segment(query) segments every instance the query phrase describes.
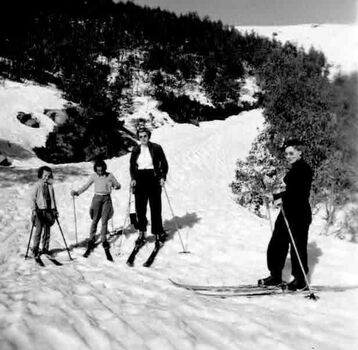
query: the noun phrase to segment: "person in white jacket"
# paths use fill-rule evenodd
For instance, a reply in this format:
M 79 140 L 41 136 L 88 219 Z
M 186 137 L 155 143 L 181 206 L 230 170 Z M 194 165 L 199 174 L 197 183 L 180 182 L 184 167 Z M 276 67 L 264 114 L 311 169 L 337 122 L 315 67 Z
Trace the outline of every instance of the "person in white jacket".
M 54 223 L 58 215 L 58 213 L 56 205 L 55 194 L 52 182 L 53 182 L 53 174 L 51 168 L 47 166 L 43 166 L 38 169 L 38 177 L 39 179 L 36 183 L 31 194 L 31 199 L 32 219 L 36 228 L 33 239 L 33 247 L 32 249 L 35 259 L 39 257 L 41 253 L 44 254 L 49 254 L 50 228 Z M 39 247 L 42 235 L 42 249 L 40 252 Z

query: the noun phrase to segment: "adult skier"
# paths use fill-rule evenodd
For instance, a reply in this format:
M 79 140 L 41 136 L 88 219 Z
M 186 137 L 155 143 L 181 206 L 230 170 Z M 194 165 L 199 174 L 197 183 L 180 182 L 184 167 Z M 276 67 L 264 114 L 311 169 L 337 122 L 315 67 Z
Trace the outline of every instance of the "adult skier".
M 151 229 L 152 233 L 156 238 L 156 245 L 161 245 L 165 240 L 166 236 L 163 229 L 162 218 L 162 209 L 161 194 L 166 178 L 168 171 L 168 164 L 163 150 L 160 145 L 150 141 L 151 133 L 149 129 L 142 127 L 136 132 L 140 142 L 141 143 L 133 148 L 130 159 L 130 164 L 131 186 L 135 196 L 135 204 L 138 223 L 139 236 L 136 242 L 137 246 L 143 245 L 145 241 L 145 236 L 147 229 L 147 220 L 146 215 L 148 200 L 150 205 L 151 217 Z
M 295 290 L 307 288 L 305 276 L 308 272 L 307 257 L 307 246 L 309 226 L 312 220 L 311 208 L 309 201 L 310 192 L 313 174 L 311 167 L 306 163 L 302 157 L 303 146 L 301 142 L 297 140 L 289 140 L 285 145 L 285 156 L 290 166 L 290 168 L 283 180 L 285 184 L 285 190 L 279 193 L 273 195 L 274 202 L 281 201 L 282 208 L 276 220 L 272 236 L 267 249 L 267 265 L 270 272 L 270 276 L 259 280 L 258 284 L 267 286 L 274 285 L 278 285 L 282 283 L 282 273 L 290 245 L 290 254 L 292 266 L 292 274 L 294 278 L 288 285 L 288 289 Z M 285 217 L 292 233 L 304 271 L 303 272 L 291 241 Z

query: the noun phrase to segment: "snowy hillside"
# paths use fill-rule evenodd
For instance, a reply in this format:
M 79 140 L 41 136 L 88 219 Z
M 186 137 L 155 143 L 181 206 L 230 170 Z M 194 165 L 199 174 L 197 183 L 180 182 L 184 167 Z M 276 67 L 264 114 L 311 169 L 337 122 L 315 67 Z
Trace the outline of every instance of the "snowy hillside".
M 266 249 L 271 234 L 269 220 L 259 218 L 235 203 L 229 184 L 233 180 L 236 160 L 245 158 L 263 122 L 262 110 L 255 110 L 231 117 L 226 120 L 200 123 L 200 128 L 192 125 L 168 123 L 154 130 L 152 139 L 163 146 L 169 162 L 169 172 L 166 189 L 175 214 L 173 219 L 166 196 L 163 192 L 163 220 L 170 237 L 150 269 L 141 266 L 153 248 L 153 239 L 139 253 L 134 267 L 130 268 L 125 263 L 136 239 L 136 232 L 128 226 L 125 236 L 110 238 L 115 263 L 108 262 L 100 245 L 88 259 L 82 258 L 90 224 L 88 212 L 93 188 L 84 193 L 75 201 L 79 243 L 76 244 L 74 208 L 70 192 L 85 182 L 92 169 L 91 163 L 54 166 L 55 188 L 60 215 L 59 219 L 74 261 L 69 261 L 58 226 L 53 226 L 50 246 L 64 266 L 56 266 L 44 258 L 46 267 L 41 268 L 31 260 L 24 261 L 30 230 L 29 192 L 36 179 L 36 167 L 41 163 L 30 151 L 31 147 L 43 144 L 45 136 L 52 127 L 42 116 L 43 108 L 61 108 L 65 103 L 54 89 L 8 83 L 0 88 L 0 146 L 18 155 L 12 168 L 0 168 L 0 350 L 33 350 L 87 349 L 100 350 L 180 350 L 262 350 L 348 350 L 357 348 L 358 304 L 358 244 L 322 235 L 323 222 L 317 215 L 311 227 L 308 247 L 310 275 L 312 285 L 340 286 L 342 291 L 317 292 L 320 299 L 316 302 L 305 299 L 302 295 L 284 295 L 222 299 L 202 296 L 173 286 L 167 278 L 189 283 L 230 285 L 256 283 L 257 279 L 267 276 Z M 107 162 L 110 171 L 114 173 L 122 185 L 122 189 L 112 194 L 115 213 L 110 228 L 121 228 L 125 220 L 129 196 L 129 154 Z M 42 122 L 39 129 L 31 129 L 20 124 L 16 119 L 16 112 L 34 113 Z M 138 108 L 155 110 L 154 102 L 138 100 Z M 182 247 L 176 224 L 180 225 L 180 235 L 189 254 L 180 254 Z M 290 278 L 290 260 L 283 273 L 286 280 Z M 303 34 L 305 28 L 300 28 L 295 35 Z M 273 218 L 278 213 L 272 208 Z M 15 143 L 22 147 L 14 150 Z
M 195 283 L 227 284 L 252 283 L 266 275 L 265 251 L 270 235 L 269 223 L 235 204 L 228 184 L 232 179 L 236 159 L 245 157 L 262 122 L 261 111 L 254 111 L 222 121 L 202 123 L 200 128 L 190 125 L 167 126 L 154 131 L 153 140 L 163 145 L 170 165 L 170 171 L 166 187 L 184 243 L 191 254 L 179 254 L 182 248 L 167 202 L 163 194 L 163 216 L 171 237 L 159 254 L 152 268 L 148 269 L 140 266 L 152 250 L 153 243 L 149 243 L 139 254 L 134 268 L 127 267 L 125 262 L 133 246 L 136 235 L 129 229 L 119 252 L 120 238 L 111 239 L 115 263 L 106 262 L 101 246 L 87 259 L 83 258 L 84 246 L 74 247 L 75 237 L 72 203 L 69 191 L 85 181 L 84 172 L 91 172 L 90 165 L 57 166 L 55 170 L 56 187 L 61 223 L 75 260 L 69 262 L 58 228 L 53 228 L 51 248 L 58 252 L 57 258 L 65 264 L 59 267 L 45 260 L 46 268 L 39 268 L 32 260 L 26 262 L 21 255 L 25 253 L 30 228 L 28 207 L 25 198 L 35 177 L 34 171 L 14 171 L 3 174 L 1 215 L 0 282 L 0 338 L 2 350 L 15 349 L 188 349 L 298 349 L 354 349 L 358 342 L 355 330 L 358 324 L 358 289 L 321 293 L 319 302 L 308 301 L 302 296 L 265 296 L 254 299 L 243 298 L 221 299 L 205 297 L 175 287 L 169 283 L 168 278 Z M 310 278 L 313 284 L 347 286 L 358 286 L 358 278 L 356 273 L 358 245 L 320 235 L 320 222 L 316 221 L 312 228 L 309 243 Z M 124 187 L 113 195 L 115 214 L 113 226 L 118 227 L 123 224 L 128 198 L 128 155 L 108 162 L 109 168 L 118 178 Z M 87 238 L 89 226 L 88 208 L 92 193 L 88 191 L 76 200 L 79 241 L 83 242 Z M 289 278 L 289 264 L 285 270 L 285 278 Z
M 358 70 L 358 25 L 320 24 L 322 25 L 310 24 L 303 25 L 279 26 L 238 26 L 235 28 L 244 33 L 253 31 L 260 35 L 270 38 L 274 38 L 283 43 L 287 41 L 294 43 L 308 51 L 312 47 L 322 51 L 328 59 L 328 63 L 332 65 L 331 72 L 331 77 L 339 72 L 348 74 Z

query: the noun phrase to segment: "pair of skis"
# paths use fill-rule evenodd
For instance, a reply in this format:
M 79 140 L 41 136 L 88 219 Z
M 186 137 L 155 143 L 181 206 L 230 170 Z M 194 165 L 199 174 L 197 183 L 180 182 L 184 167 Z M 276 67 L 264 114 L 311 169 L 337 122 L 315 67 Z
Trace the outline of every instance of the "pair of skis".
M 61 266 L 64 265 L 60 262 L 54 257 L 47 255 L 45 255 L 48 260 L 52 263 L 57 266 Z M 37 265 L 42 266 L 40 267 L 44 267 L 46 266 L 44 262 L 43 261 L 40 256 L 36 256 L 38 257 L 34 257 L 34 259 Z
M 194 285 L 182 283 L 169 279 L 170 282 L 177 287 L 193 291 L 198 294 L 213 297 L 223 298 L 236 297 L 252 297 L 274 295 L 303 294 L 311 299 L 309 290 L 300 290 L 292 291 L 288 289 L 286 283 L 276 286 L 261 286 L 253 284 L 247 284 L 226 286 L 212 285 Z M 330 286 L 314 285 L 310 288 L 315 292 L 342 292 L 351 289 L 356 289 L 358 286 Z
M 145 239 L 141 240 L 137 240 L 133 249 L 128 259 L 127 260 L 127 265 L 131 267 L 134 266 L 135 259 L 138 253 L 141 249 L 146 243 Z M 149 256 L 142 266 L 146 267 L 150 267 L 153 263 L 157 255 L 164 244 L 164 242 L 160 241 L 156 241 L 155 244 L 154 248 Z

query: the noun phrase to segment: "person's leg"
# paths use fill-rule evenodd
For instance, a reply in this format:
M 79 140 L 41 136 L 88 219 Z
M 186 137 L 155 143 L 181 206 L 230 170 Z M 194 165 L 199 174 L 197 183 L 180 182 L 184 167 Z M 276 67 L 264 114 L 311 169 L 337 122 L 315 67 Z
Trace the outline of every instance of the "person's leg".
M 135 204 L 138 223 L 138 230 L 141 232 L 146 232 L 147 228 L 147 220 L 146 216 L 148 199 L 148 185 L 142 175 L 141 177 L 137 182 L 135 189 Z
M 296 246 L 305 274 L 307 274 L 309 270 L 308 266 L 307 249 L 308 238 L 309 224 L 302 222 L 293 222 L 290 226 L 291 230 Z M 295 250 L 292 244 L 291 245 L 290 253 L 292 265 L 292 274 L 294 278 L 301 282 L 305 284 L 305 280 L 303 272 L 301 267 Z
M 276 275 L 280 277 L 285 264 L 289 246 L 289 243 L 287 235 L 287 231 L 283 217 L 281 213 L 280 213 L 276 221 L 273 233 L 270 241 L 268 246 L 267 255 L 267 265 L 272 275 Z
M 151 185 L 149 195 L 149 200 L 151 215 L 151 225 L 152 233 L 159 236 L 163 234 L 162 213 L 162 209 L 161 194 L 162 190 L 160 185 L 154 178 L 154 180 Z
M 282 214 L 280 213 L 275 223 L 274 231 L 270 240 L 267 251 L 267 265 L 272 277 L 276 280 L 282 280 L 282 271 L 284 267 L 289 247 L 289 243 L 287 235 L 288 234 Z
M 50 227 L 48 224 L 44 224 L 43 230 L 42 245 L 42 253 L 48 254 L 49 252 L 50 233 Z
M 91 242 L 94 242 L 98 223 L 101 217 L 102 211 L 102 202 L 101 197 L 103 196 L 95 195 L 92 200 L 92 201 L 90 209 L 90 214 L 92 221 L 90 229 L 90 236 L 89 238 Z
M 39 255 L 39 248 L 41 237 L 41 235 L 43 227 L 43 223 L 41 219 L 41 215 L 40 211 L 37 211 L 35 221 L 35 225 L 36 227 L 33 238 L 33 245 L 32 249 L 34 257 Z
M 103 196 L 102 201 L 101 223 L 101 239 L 102 243 L 107 241 L 106 236 L 108 229 L 108 222 L 113 215 L 113 207 L 111 199 L 112 198 L 108 195 L 109 196 Z

